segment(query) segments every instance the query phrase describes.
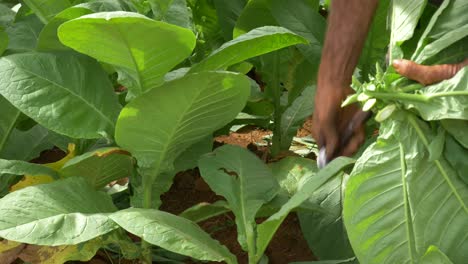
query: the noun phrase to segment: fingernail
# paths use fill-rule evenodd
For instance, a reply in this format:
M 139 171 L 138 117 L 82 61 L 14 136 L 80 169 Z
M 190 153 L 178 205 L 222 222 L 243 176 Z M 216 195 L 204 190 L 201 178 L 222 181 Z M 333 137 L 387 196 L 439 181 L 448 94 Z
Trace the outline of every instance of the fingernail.
M 326 153 L 326 148 L 323 146 L 324 147 L 320 148 L 318 157 L 317 158 L 317 164 L 319 169 L 321 169 L 326 166 L 327 162 Z

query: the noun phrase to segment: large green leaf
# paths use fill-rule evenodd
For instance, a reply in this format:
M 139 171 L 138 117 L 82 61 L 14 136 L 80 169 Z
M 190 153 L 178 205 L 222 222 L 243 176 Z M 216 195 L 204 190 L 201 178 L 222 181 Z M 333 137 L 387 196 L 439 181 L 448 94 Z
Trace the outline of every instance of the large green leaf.
M 281 80 L 288 91 L 288 103 L 291 104 L 303 91 L 307 85 L 311 85 L 315 82 L 325 35 L 326 23 L 325 19 L 318 11 L 319 1 L 313 0 L 284 1 L 278 0 L 270 0 L 271 4 L 271 13 L 279 25 L 290 30 L 299 35 L 307 39 L 309 43 L 296 45 L 294 49 L 291 49 L 291 57 L 286 60 L 286 64 L 282 65 L 281 68 L 285 68 L 286 72 L 285 80 Z M 270 71 L 269 67 L 262 67 L 261 72 Z
M 464 0 L 453 0 L 445 2 L 449 2 L 447 6 L 438 17 L 437 21 L 433 27 L 432 27 L 428 37 L 432 39 L 437 39 L 443 36 L 448 32 L 466 25 L 468 22 L 468 17 L 465 15 L 468 11 L 468 3 Z
M 85 180 L 79 177 L 73 177 L 68 179 L 46 184 L 29 187 L 11 193 L 0 200 L 0 221 L 0 236 L 6 239 L 30 244 L 49 245 L 53 246 L 75 244 L 90 240 L 119 227 L 107 216 L 116 210 L 109 196 L 101 192 L 97 192 L 88 185 Z
M 8 159 L 13 160 L 19 160 L 28 161 L 38 157 L 42 151 L 53 148 L 54 144 L 50 140 L 51 133 L 52 132 L 39 125 L 37 125 L 29 130 L 23 131 L 15 129 L 11 132 L 10 136 L 6 142 L 2 151 L 0 151 L 0 158 Z
M 204 156 L 200 159 L 199 164 L 200 171 L 203 178 L 214 192 L 225 197 L 228 202 L 230 209 L 234 212 L 238 235 L 238 240 L 244 250 L 248 250 L 250 254 L 255 254 L 255 217 L 257 212 L 263 204 L 267 203 L 277 194 L 279 187 L 270 170 L 261 160 L 252 153 L 245 149 L 238 146 L 226 145 L 217 149 L 212 153 Z
M 468 12 L 468 4 L 463 1 L 454 0 L 452 1 L 444 1 L 432 17 L 420 39 L 418 45 L 416 52 L 412 55 L 412 60 L 421 63 L 425 62 L 436 54 L 443 50 L 450 45 L 463 38 L 466 37 L 468 31 L 466 27 L 468 20 L 467 16 L 460 16 L 459 14 Z M 465 47 L 465 51 L 463 55 L 466 56 L 466 44 Z M 446 53 L 443 57 L 447 57 Z
M 71 6 L 70 0 L 22 0 L 41 20 L 45 24 L 51 21 L 54 16 L 65 9 Z
M 152 181 L 156 180 L 159 190 L 154 190 L 154 197 L 158 197 L 171 186 L 173 174 L 168 173 L 164 178 L 162 172 L 172 172 L 174 159 L 191 145 L 201 140 L 228 123 L 242 110 L 249 95 L 250 87 L 248 79 L 242 75 L 225 72 L 205 72 L 196 74 L 190 74 L 178 79 L 166 83 L 158 89 L 154 89 L 135 99 L 124 108 L 117 123 L 116 140 L 119 145 L 133 154 L 136 158 L 141 168 L 150 168 Z
M 91 10 L 86 8 L 80 7 L 73 7 L 65 10 L 61 12 L 56 16 L 44 27 L 39 36 L 37 44 L 37 48 L 39 51 L 58 50 L 67 50 L 68 48 L 61 43 L 58 38 L 57 33 L 58 27 L 65 22 L 79 17 L 85 15 L 93 13 Z
M 247 33 L 240 36 L 233 40 L 226 43 L 197 65 L 193 66 L 190 72 L 196 72 L 214 70 L 225 69 L 229 66 L 243 61 L 250 58 L 283 48 L 289 46 L 302 43 L 307 43 L 307 40 L 284 28 L 269 26 L 253 29 Z
M 249 0 L 247 4 L 244 9 L 241 13 L 236 23 L 234 30 L 233 36 L 237 37 L 248 32 L 255 28 L 266 26 L 279 26 L 276 20 L 271 13 L 271 0 Z
M 6 5 L 2 3 L 1 5 L 0 3 L 0 26 L 5 27 L 7 26 L 14 20 L 15 16 L 16 13 L 10 8 Z
M 59 13 L 48 23 L 45 26 L 40 33 L 37 44 L 37 49 L 41 51 L 54 50 L 65 50 L 70 48 L 63 45 L 60 41 L 57 34 L 58 27 L 65 22 L 82 16 L 96 12 L 113 11 L 120 10 L 121 6 L 117 2 L 110 0 L 99 0 L 94 2 L 85 3 L 68 8 Z
M 9 40 L 8 38 L 8 34 L 3 30 L 5 29 L 0 28 L 0 54 L 1 56 L 6 49 L 7 49 Z
M 466 259 L 466 252 L 468 252 L 468 238 L 465 234 L 468 227 L 468 209 L 466 203 L 468 199 L 468 190 L 442 156 L 439 160 L 430 161 L 427 149 L 430 141 L 434 137 L 426 124 L 416 119 L 412 114 L 399 112 L 392 115 L 397 120 L 390 120 L 383 124 L 378 141 L 369 147 L 358 160 L 346 187 L 344 207 L 344 220 L 352 246 L 360 262 L 365 263 L 417 263 L 430 245 L 437 245 L 451 259 L 456 263 L 463 263 Z
M 0 159 L 0 175 L 3 174 L 24 175 L 27 174 L 33 176 L 49 175 L 55 178 L 59 178 L 57 172 L 50 168 L 37 164 L 29 163 L 24 161 L 14 160 L 10 160 Z
M 259 261 L 276 231 L 287 216 L 292 210 L 299 206 L 309 198 L 318 188 L 324 184 L 334 176 L 340 173 L 345 168 L 351 165 L 355 162 L 353 159 L 343 157 L 339 157 L 331 162 L 324 168 L 314 175 L 313 172 L 306 176 L 307 180 L 297 192 L 282 206 L 280 210 L 271 216 L 264 222 L 257 227 L 257 233 L 258 231 L 256 245 L 257 249 L 255 258 Z
M 47 149 L 51 149 L 54 145 L 50 142 L 49 137 L 50 131 L 38 125 L 27 131 L 22 131 L 17 129 L 13 129 L 5 143 L 3 148 L 0 152 L 0 158 L 4 159 L 28 161 L 39 156 L 42 151 Z M 0 174 L 0 198 L 8 193 L 11 186 L 21 179 L 21 177 L 13 174 Z M 5 118 L 9 116 L 1 116 Z
M 299 0 L 293 1 L 271 0 L 271 13 L 279 25 L 288 29 L 299 35 L 304 37 L 310 42 L 306 45 L 298 45 L 298 48 L 302 53 L 310 64 L 306 66 L 313 79 L 318 67 L 325 35 L 326 23 L 325 19 L 318 11 L 318 1 L 314 0 Z
M 468 120 L 468 91 L 467 87 L 468 79 L 468 67 L 465 67 L 457 73 L 453 78 L 441 82 L 437 84 L 423 88 L 420 95 L 427 99 L 427 102 L 405 102 L 406 107 L 410 109 L 415 108 L 425 120 L 454 119 L 461 119 Z
M 236 263 L 235 256 L 230 253 L 228 249 L 212 238 L 194 223 L 184 218 L 164 212 L 156 210 L 131 208 L 114 213 L 110 217 L 115 222 L 129 232 L 140 237 L 146 241 L 152 244 L 177 253 L 193 257 L 200 260 L 225 261 L 230 264 Z
M 467 24 L 448 32 L 447 32 L 442 36 L 429 44 L 425 45 L 420 54 L 413 60 L 416 62 L 421 63 L 436 55 L 443 50 L 458 41 L 468 36 L 468 24 Z
M 2 113 L 0 116 L 0 155 L 10 134 L 13 130 L 15 128 L 16 122 L 18 118 L 20 115 L 20 111 L 8 102 L 4 97 L 0 95 L 0 112 Z M 0 157 L 2 157 L 1 154 Z
M 468 154 L 468 148 L 465 148 L 462 146 L 454 139 L 450 136 L 447 136 L 445 143 L 444 156 L 447 161 L 458 174 L 459 177 L 468 185 L 468 164 L 467 160 Z M 466 132 L 467 130 L 462 130 Z
M 30 15 L 15 21 L 15 23 L 5 29 L 5 31 L 8 35 L 9 40 L 8 45 L 7 51 L 12 52 L 17 52 L 34 51 L 36 47 L 37 40 L 40 32 L 44 26 L 41 22 L 35 15 Z
M 151 6 L 153 13 L 153 18 L 156 20 L 162 21 L 182 27 L 187 28 L 193 28 L 192 21 L 192 15 L 189 8 L 187 6 L 187 0 L 150 0 L 149 2 Z
M 279 55 L 279 63 L 275 58 L 275 54 L 268 54 L 264 55 L 260 58 L 260 62 L 254 61 L 256 72 L 260 74 L 263 82 L 266 83 L 266 90 L 274 83 L 282 83 L 288 91 L 288 104 L 292 103 L 296 97 L 300 95 L 305 87 L 312 84 L 315 79 L 319 64 L 326 23 L 324 18 L 317 12 L 318 8 L 318 1 L 312 0 L 285 1 L 275 0 L 253 0 L 248 2 L 241 14 L 237 22 L 234 34 L 236 36 L 243 34 L 250 30 L 268 25 L 279 26 L 286 28 L 308 40 L 308 44 L 299 44 L 293 47 L 274 52 Z M 273 72 L 278 72 L 279 76 L 275 77 Z
M 330 260 L 335 259 L 348 258 L 354 256 L 343 222 L 342 211 L 343 194 L 346 176 L 342 172 L 324 184 L 313 193 L 306 203 L 303 204 L 302 208 L 310 208 L 319 207 L 319 210 L 300 210 L 297 212 L 304 237 L 315 256 L 322 260 L 328 259 Z
M 66 163 L 60 170 L 60 175 L 64 177 L 71 177 L 76 176 L 85 177 L 91 185 L 97 189 L 103 187 L 112 181 L 127 177 L 129 177 L 133 168 L 133 161 L 131 156 L 126 152 L 114 147 L 108 147 L 95 150 L 73 158 Z
M 115 121 L 120 110 L 120 106 L 114 93 L 110 82 L 106 74 L 97 62 L 84 56 L 79 56 L 69 53 L 23 53 L 0 58 L 0 92 L 3 96 L 24 113 L 45 127 L 62 134 L 78 138 L 97 138 L 103 135 L 111 137 L 114 131 Z
M 465 132 L 468 131 L 468 120 L 445 119 L 444 119 L 442 121 L 441 119 L 441 124 L 446 130 L 449 133 L 465 148 L 468 149 L 468 134 Z
M 233 31 L 236 23 L 244 7 L 248 1 L 246 0 L 214 0 L 214 3 L 218 17 L 220 26 L 225 40 L 228 41 L 233 39 Z
M 190 30 L 162 22 L 156 21 L 135 13 L 125 12 L 104 12 L 84 16 L 64 23 L 59 27 L 58 34 L 60 41 L 64 44 L 78 51 L 115 66 L 124 85 L 131 90 L 134 95 L 138 95 L 161 84 L 166 73 L 189 56 L 195 45 L 195 36 Z
M 419 19 L 423 12 L 425 5 L 426 7 L 427 0 L 415 0 L 413 1 L 397 0 L 392 1 L 390 14 L 391 24 L 390 49 L 390 53 L 391 59 L 397 58 L 397 53 L 395 49 L 403 42 L 411 38 L 418 23 Z

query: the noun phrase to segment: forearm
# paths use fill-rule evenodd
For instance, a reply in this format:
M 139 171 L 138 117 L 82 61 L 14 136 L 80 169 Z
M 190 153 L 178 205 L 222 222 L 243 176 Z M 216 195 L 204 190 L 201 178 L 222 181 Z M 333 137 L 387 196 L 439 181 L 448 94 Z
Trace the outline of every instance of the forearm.
M 379 0 L 332 0 L 331 9 L 328 19 L 328 24 L 326 37 L 319 70 L 318 81 L 319 87 L 325 87 L 331 85 L 334 87 L 338 86 L 343 87 L 350 85 L 353 72 L 357 64 L 374 14 Z

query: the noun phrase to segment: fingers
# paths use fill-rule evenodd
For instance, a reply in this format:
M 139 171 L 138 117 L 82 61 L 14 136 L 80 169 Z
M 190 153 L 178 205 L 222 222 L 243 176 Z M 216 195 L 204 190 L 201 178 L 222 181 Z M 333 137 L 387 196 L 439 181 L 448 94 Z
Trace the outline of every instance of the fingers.
M 336 152 L 339 144 L 337 128 L 335 124 L 336 120 L 333 114 L 333 118 L 328 115 L 324 116 L 320 116 L 320 113 L 315 113 L 313 119 L 313 136 L 316 140 L 319 148 L 326 147 L 326 160 L 327 162 L 331 160 Z
M 462 62 L 457 64 L 447 64 L 435 65 L 431 66 L 421 65 L 411 61 L 402 59 L 393 60 L 392 64 L 396 71 L 401 75 L 408 78 L 416 81 L 424 85 L 428 85 L 452 78 L 461 68 L 468 65 L 468 59 L 466 59 Z
M 354 131 L 353 135 L 346 145 L 345 145 L 343 150 L 341 154 L 339 155 L 346 156 L 351 156 L 356 153 L 365 140 L 365 130 L 363 125 L 361 125 Z

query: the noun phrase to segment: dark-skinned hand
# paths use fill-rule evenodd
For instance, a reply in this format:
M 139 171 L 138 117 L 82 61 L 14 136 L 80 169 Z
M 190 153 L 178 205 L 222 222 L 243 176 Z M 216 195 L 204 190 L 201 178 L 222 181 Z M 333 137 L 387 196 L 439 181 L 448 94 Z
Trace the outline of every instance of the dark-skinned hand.
M 315 100 L 315 110 L 313 122 L 313 133 L 318 142 L 319 148 L 326 147 L 327 162 L 338 156 L 350 156 L 356 153 L 365 140 L 365 135 L 364 124 L 370 114 L 361 111 L 357 104 L 351 105 L 341 109 L 341 103 L 348 95 L 352 93 L 352 89 L 347 86 L 341 87 L 318 87 Z M 408 60 L 395 60 L 392 64 L 396 71 L 401 75 L 405 77 L 416 81 L 424 85 L 430 85 L 453 77 L 459 70 L 468 65 L 468 58 L 462 62 L 457 64 L 427 65 L 421 65 Z M 352 121 L 355 125 L 352 128 L 351 135 L 346 135 L 350 131 L 346 131 Z M 322 83 L 322 86 L 326 86 L 327 84 Z

